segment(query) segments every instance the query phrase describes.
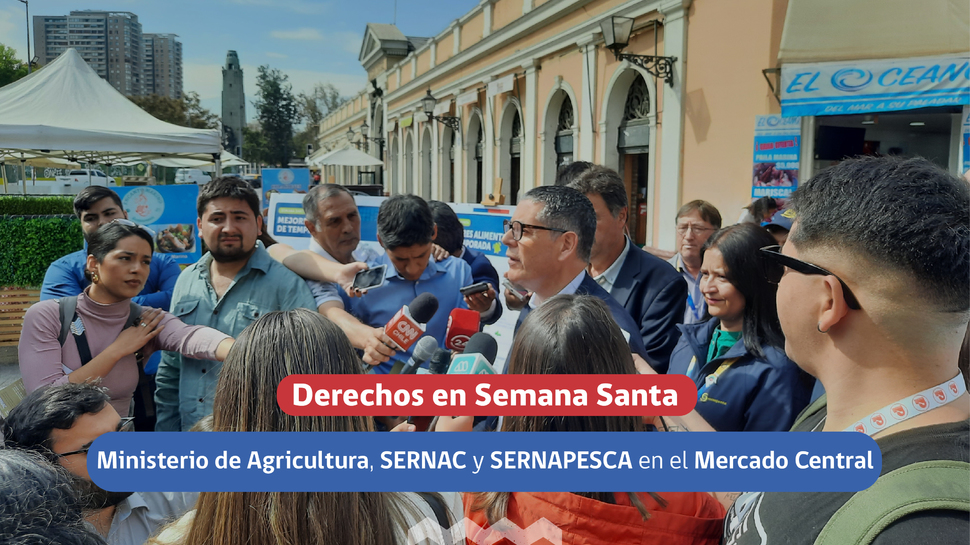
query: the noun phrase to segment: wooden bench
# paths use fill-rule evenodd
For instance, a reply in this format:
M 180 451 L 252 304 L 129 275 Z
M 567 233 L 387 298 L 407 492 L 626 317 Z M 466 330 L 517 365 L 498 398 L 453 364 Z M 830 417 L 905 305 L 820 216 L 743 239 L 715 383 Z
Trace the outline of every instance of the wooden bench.
M 23 324 L 24 316 L 28 308 L 39 301 L 40 295 L 40 289 L 0 287 L 0 346 L 18 346 Z

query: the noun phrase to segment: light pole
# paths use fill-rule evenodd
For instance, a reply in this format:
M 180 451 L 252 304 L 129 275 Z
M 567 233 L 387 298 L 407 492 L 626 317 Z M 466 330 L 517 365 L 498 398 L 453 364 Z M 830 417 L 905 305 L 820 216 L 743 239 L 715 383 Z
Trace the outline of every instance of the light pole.
M 30 49 L 30 30 L 29 7 L 28 0 L 18 0 L 25 4 L 25 15 L 27 26 L 27 54 L 28 76 L 31 72 L 31 58 L 32 60 Z

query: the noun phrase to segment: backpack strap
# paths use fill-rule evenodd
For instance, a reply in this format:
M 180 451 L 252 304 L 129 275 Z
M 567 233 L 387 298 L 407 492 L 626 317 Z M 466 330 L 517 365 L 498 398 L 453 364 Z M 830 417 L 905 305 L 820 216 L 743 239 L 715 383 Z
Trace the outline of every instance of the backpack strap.
M 870 487 L 853 495 L 828 521 L 815 541 L 814 545 L 868 545 L 889 525 L 906 516 L 920 511 L 939 510 L 970 511 L 970 465 L 966 462 L 948 460 L 932 460 L 907 465 L 882 476 Z
M 58 338 L 59 344 L 63 346 L 70 330 L 70 326 L 74 319 L 77 305 L 77 295 L 70 297 L 64 297 L 58 299 L 60 322 L 60 330 Z
M 451 524 L 448 518 L 447 511 L 442 501 L 441 496 L 435 493 L 421 492 L 416 493 L 426 501 L 435 515 L 439 526 L 441 527 L 442 535 L 445 539 L 445 543 L 451 543 L 450 534 L 450 530 Z
M 823 394 L 813 402 L 800 413 L 790 429 L 790 431 L 794 431 L 800 424 L 820 411 L 827 405 L 827 395 Z

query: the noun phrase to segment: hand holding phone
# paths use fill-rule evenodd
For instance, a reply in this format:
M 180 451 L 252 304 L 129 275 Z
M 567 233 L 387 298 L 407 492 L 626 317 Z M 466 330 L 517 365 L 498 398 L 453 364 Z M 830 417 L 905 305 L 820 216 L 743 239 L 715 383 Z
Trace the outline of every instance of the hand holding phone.
M 508 289 L 511 294 L 519 300 L 522 301 L 526 300 L 528 295 L 528 291 L 520 287 L 515 285 L 507 279 L 503 279 L 503 286 Z
M 380 266 L 365 270 L 360 271 L 355 275 L 352 287 L 357 290 L 367 290 L 381 287 L 384 283 L 387 265 L 380 265 Z
M 460 288 L 460 293 L 464 296 L 468 296 L 476 293 L 480 293 L 488 291 L 490 285 L 486 282 L 479 282 Z

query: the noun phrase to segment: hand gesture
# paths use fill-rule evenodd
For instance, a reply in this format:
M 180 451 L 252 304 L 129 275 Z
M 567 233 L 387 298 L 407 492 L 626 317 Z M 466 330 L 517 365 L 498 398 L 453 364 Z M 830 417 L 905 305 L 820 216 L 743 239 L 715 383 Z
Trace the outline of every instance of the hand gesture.
M 488 311 L 496 297 L 496 292 L 490 285 L 487 291 L 472 294 L 464 296 L 464 300 L 469 309 L 476 311 L 480 313 L 484 313 Z
M 440 431 L 444 432 L 453 431 L 473 431 L 474 417 L 472 416 L 460 416 L 456 417 L 444 416 L 439 416 L 434 431 Z
M 337 282 L 347 293 L 351 297 L 359 297 L 366 294 L 366 290 L 360 290 L 353 287 L 354 278 L 358 272 L 369 269 L 368 264 L 361 262 L 353 262 L 340 267 L 340 271 L 336 278 Z
M 447 250 L 436 244 L 432 244 L 432 248 L 431 252 L 436 262 L 442 261 L 447 258 L 451 255 Z
M 159 334 L 166 327 L 159 325 L 165 313 L 158 309 L 147 309 L 141 316 L 139 322 L 134 325 L 122 331 L 115 341 L 111 344 L 109 348 L 115 350 L 119 357 L 123 357 L 136 352 L 142 348 Z
M 372 332 L 372 336 L 368 337 L 363 348 L 363 361 L 369 365 L 375 366 L 388 361 L 391 357 L 395 355 L 396 351 L 392 346 L 393 342 L 384 332 L 383 328 L 373 328 Z

